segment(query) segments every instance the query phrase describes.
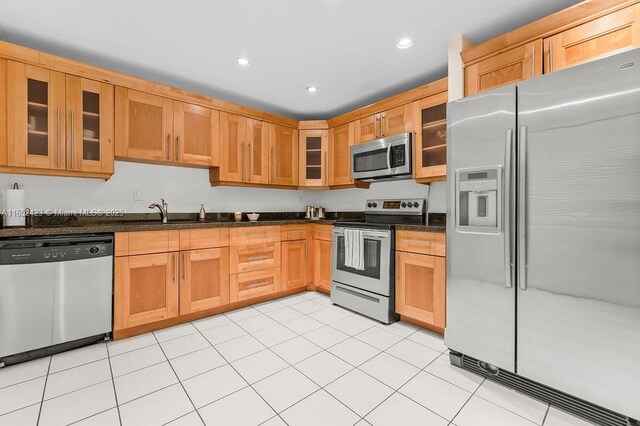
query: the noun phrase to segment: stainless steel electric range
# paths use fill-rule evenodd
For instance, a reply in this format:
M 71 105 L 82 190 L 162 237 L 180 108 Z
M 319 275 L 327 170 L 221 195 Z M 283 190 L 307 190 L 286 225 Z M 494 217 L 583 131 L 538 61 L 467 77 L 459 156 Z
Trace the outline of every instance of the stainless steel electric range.
M 377 200 L 367 200 L 365 208 L 365 219 L 361 221 L 339 221 L 334 224 L 332 236 L 332 269 L 331 302 L 387 324 L 397 321 L 399 317 L 395 312 L 395 264 L 394 260 L 395 244 L 395 225 L 404 224 L 424 224 L 426 216 L 426 199 L 393 199 Z M 355 268 L 348 258 L 347 247 L 351 250 L 351 243 L 345 240 L 354 236 L 349 230 L 359 230 L 361 238 L 358 251 L 364 259 Z

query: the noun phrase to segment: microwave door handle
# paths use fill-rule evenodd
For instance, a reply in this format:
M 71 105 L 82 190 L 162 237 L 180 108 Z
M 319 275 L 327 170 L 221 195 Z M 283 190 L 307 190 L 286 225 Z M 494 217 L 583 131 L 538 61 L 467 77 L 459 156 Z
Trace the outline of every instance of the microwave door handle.
M 391 152 L 392 144 L 389 144 L 387 148 L 387 156 L 386 156 L 388 172 L 391 176 L 392 173 L 391 166 Z

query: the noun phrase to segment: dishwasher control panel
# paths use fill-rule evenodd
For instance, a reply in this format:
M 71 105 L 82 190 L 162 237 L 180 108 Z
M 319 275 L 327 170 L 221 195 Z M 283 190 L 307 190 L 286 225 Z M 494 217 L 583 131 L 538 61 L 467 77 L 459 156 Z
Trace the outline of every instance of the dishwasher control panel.
M 113 236 L 108 236 L 101 238 L 89 238 L 85 237 L 73 238 L 66 238 L 54 237 L 49 239 L 45 238 L 10 240 L 0 241 L 0 265 L 17 264 L 27 264 L 55 262 L 81 260 L 113 255 Z

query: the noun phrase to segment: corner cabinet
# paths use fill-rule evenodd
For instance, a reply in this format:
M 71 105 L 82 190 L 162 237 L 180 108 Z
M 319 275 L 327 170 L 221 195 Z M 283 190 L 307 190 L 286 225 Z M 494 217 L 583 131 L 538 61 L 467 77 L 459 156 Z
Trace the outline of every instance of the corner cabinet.
M 328 188 L 328 130 L 299 130 L 299 186 L 305 188 Z
M 17 168 L 15 172 L 106 178 L 113 174 L 114 160 L 114 147 L 113 86 L 94 81 L 12 61 L 6 61 L 7 90 L 7 136 L 6 166 Z
M 350 149 L 354 142 L 355 123 L 351 122 L 331 129 L 329 131 L 329 186 L 340 186 L 353 184 L 353 179 L 351 179 L 351 160 Z
M 396 312 L 400 314 L 404 320 L 416 323 L 441 333 L 443 332 L 446 324 L 446 269 L 445 248 L 445 234 L 416 231 L 406 231 L 398 230 L 396 234 L 396 251 L 395 255 L 396 267 Z
M 446 114 L 447 106 L 447 91 L 424 99 L 414 103 L 414 110 L 415 120 L 418 125 L 415 132 L 414 151 L 414 166 L 413 176 L 418 182 L 423 183 L 446 180 L 446 170 L 447 120 Z
M 115 95 L 116 135 L 116 157 L 124 159 L 167 164 L 203 167 L 217 166 L 219 162 L 219 135 L 220 117 L 218 111 L 157 96 L 117 86 Z
M 298 130 L 270 123 L 269 128 L 270 162 L 270 169 L 269 184 L 279 186 L 298 186 Z

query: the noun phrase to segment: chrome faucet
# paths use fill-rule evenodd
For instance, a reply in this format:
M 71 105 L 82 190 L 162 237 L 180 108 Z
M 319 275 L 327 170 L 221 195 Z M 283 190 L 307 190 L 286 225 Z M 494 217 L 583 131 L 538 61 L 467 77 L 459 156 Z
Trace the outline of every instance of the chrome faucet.
M 167 223 L 168 215 L 168 205 L 163 198 L 162 200 L 161 198 L 161 204 L 155 203 L 149 205 L 149 209 L 153 209 L 157 207 L 160 211 L 162 223 L 165 224 Z

